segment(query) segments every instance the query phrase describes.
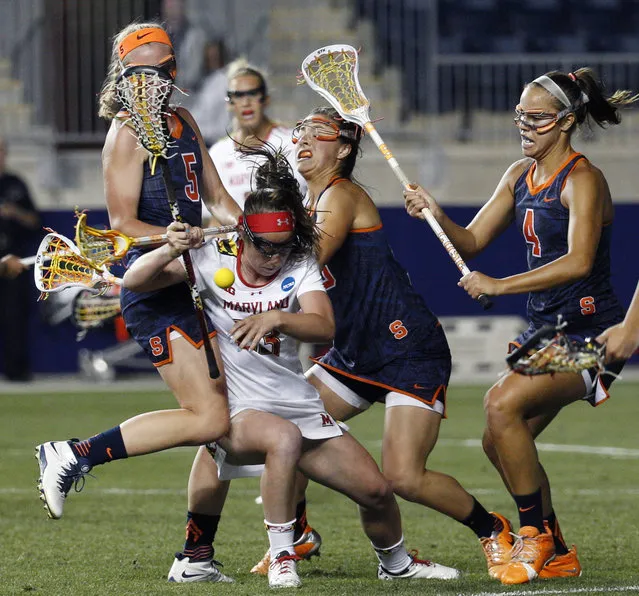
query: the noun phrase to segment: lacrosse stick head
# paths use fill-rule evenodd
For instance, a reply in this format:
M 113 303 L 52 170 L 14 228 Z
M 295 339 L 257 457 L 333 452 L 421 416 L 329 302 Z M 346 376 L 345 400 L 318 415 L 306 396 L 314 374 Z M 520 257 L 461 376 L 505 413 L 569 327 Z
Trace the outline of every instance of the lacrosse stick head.
M 115 230 L 100 230 L 87 225 L 87 214 L 76 212 L 77 220 L 75 231 L 75 243 L 81 255 L 95 268 L 100 269 L 105 265 L 119 261 L 123 258 L 132 244 L 133 239 Z
M 370 103 L 360 86 L 358 78 L 359 69 L 358 52 L 353 46 L 342 44 L 336 44 L 323 47 L 309 54 L 304 60 L 301 67 L 302 82 L 306 82 L 311 88 L 327 100 L 338 112 L 344 119 L 356 123 L 363 127 L 370 121 L 369 113 Z
M 508 356 L 506 360 L 511 370 L 518 373 L 531 376 L 542 374 L 566 372 L 577 373 L 587 369 L 596 369 L 601 375 L 605 370 L 605 348 L 592 339 L 580 340 L 571 339 L 564 331 L 562 326 L 546 325 L 533 334 L 524 344 Z
M 79 329 L 83 331 L 102 326 L 105 323 L 115 318 L 121 312 L 120 299 L 118 294 L 108 295 L 97 295 L 89 290 L 81 290 L 74 299 L 71 317 L 72 323 Z
M 129 114 L 131 122 L 137 134 L 140 144 L 155 157 L 167 157 L 167 150 L 170 139 L 170 134 L 166 118 L 168 111 L 169 100 L 173 89 L 173 78 L 163 69 L 158 67 L 135 65 L 124 69 L 116 81 L 116 91 L 117 97 Z
M 49 233 L 42 240 L 35 259 L 34 276 L 35 285 L 41 293 L 40 299 L 46 299 L 48 293 L 58 292 L 68 287 L 81 287 L 90 288 L 99 293 L 106 291 L 111 283 L 115 283 L 115 278 L 105 270 L 99 271 L 91 266 L 71 240 L 57 233 Z

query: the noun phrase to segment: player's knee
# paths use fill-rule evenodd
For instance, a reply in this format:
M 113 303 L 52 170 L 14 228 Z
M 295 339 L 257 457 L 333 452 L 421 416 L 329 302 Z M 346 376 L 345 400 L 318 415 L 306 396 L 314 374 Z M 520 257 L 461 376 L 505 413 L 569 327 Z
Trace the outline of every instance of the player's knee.
M 379 478 L 368 484 L 366 494 L 360 505 L 371 510 L 381 511 L 386 509 L 391 505 L 394 498 L 394 495 L 391 483 L 380 474 Z
M 517 416 L 517 407 L 516 396 L 511 393 L 500 388 L 492 387 L 486 394 L 484 400 L 484 410 L 489 433 L 493 437 L 499 434 L 504 425 Z
M 420 485 L 424 472 L 423 468 L 420 472 L 415 473 L 406 467 L 398 467 L 394 466 L 389 469 L 385 469 L 384 473 L 389 482 L 394 494 L 408 501 L 413 502 L 417 500 L 420 493 Z
M 287 428 L 279 428 L 277 435 L 269 445 L 269 454 L 281 459 L 292 460 L 298 461 L 302 452 L 302 436 L 298 428 L 292 424 Z

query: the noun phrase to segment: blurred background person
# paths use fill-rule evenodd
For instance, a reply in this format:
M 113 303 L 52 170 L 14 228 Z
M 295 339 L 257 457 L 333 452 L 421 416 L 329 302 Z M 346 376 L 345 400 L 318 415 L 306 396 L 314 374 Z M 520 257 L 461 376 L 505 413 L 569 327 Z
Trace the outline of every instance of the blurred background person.
M 227 61 L 227 49 L 222 39 L 208 41 L 204 50 L 205 75 L 199 90 L 190 97 L 191 112 L 198 124 L 208 147 L 225 136 L 231 121 L 226 99 L 227 77 L 225 66 Z
M 31 298 L 32 281 L 29 276 L 20 275 L 14 260 L 9 258 L 3 261 L 3 269 L 7 270 L 10 277 L 16 274 L 14 278 L 0 278 L 0 328 L 4 357 L 4 374 L 8 380 L 23 382 L 31 379 L 28 337 L 28 327 Z M 35 233 L 40 224 L 40 217 L 35 207 L 26 184 L 19 176 L 6 172 L 7 145 L 4 139 L 0 138 L 0 258 L 8 255 L 27 256 L 32 249 Z
M 163 0 L 161 7 L 161 18 L 170 36 L 176 56 L 178 76 L 175 84 L 187 92 L 195 92 L 199 88 L 205 73 L 205 62 L 204 51 L 208 37 L 207 32 L 200 26 L 191 22 L 187 16 L 187 0 Z

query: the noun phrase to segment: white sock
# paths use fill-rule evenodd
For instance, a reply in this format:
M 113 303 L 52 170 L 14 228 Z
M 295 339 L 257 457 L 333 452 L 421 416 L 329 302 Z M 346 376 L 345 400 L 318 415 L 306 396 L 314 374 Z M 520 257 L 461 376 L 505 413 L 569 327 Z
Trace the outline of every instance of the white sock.
M 287 551 L 291 555 L 295 553 L 293 544 L 294 538 L 295 519 L 282 524 L 272 523 L 264 519 L 268 535 L 270 546 L 270 552 L 272 560 L 283 551 Z
M 392 546 L 384 548 L 380 548 L 371 543 L 380 563 L 385 570 L 391 573 L 400 573 L 409 567 L 412 561 L 404 545 L 404 538 L 403 535 L 398 543 Z

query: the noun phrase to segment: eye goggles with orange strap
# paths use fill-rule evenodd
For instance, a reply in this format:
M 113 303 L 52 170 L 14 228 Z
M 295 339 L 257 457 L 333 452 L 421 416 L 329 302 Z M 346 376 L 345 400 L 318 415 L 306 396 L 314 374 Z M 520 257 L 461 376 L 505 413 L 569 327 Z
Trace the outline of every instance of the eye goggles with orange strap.
M 560 120 L 573 111 L 573 109 L 568 107 L 556 113 L 548 113 L 541 110 L 525 110 L 521 109 L 521 104 L 515 107 L 515 115 L 513 119 L 516 126 L 522 126 L 530 130 L 539 134 L 545 134 L 554 128 Z
M 336 141 L 340 137 L 356 140 L 358 135 L 355 131 L 345 130 L 341 130 L 335 123 L 320 117 L 313 117 L 298 122 L 292 133 L 292 140 L 293 144 L 297 144 L 303 135 L 308 135 L 317 140 L 331 142 Z

